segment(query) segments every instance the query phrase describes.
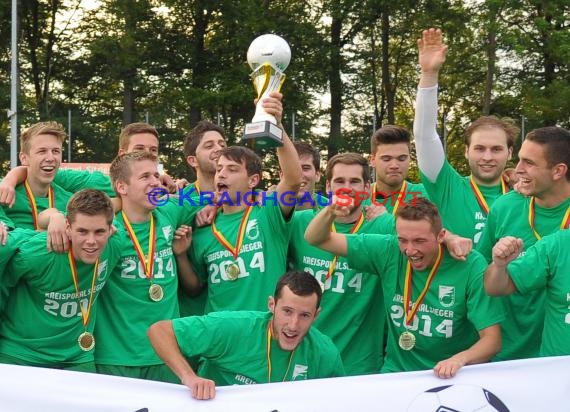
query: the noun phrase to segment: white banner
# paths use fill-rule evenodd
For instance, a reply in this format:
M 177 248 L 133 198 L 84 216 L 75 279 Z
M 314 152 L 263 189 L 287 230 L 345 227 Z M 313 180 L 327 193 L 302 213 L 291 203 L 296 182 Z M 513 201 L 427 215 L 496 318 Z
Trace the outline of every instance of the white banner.
M 0 365 L 0 411 L 30 411 L 86 412 L 90 411 L 121 412 L 219 411 L 276 412 L 332 412 L 336 411 L 447 412 L 531 411 L 568 412 L 570 408 L 570 356 L 505 362 L 464 367 L 455 378 L 448 380 L 438 379 L 429 371 L 317 380 L 297 382 L 217 388 L 216 399 L 208 401 L 195 401 L 184 386 L 101 375 L 8 365 Z

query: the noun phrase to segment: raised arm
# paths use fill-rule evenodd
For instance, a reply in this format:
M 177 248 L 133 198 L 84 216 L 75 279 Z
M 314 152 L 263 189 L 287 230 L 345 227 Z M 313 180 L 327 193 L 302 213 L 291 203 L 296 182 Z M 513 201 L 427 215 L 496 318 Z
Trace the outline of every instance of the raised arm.
M 421 73 L 418 88 L 414 124 L 413 128 L 419 168 L 430 181 L 435 182 L 445 160 L 445 153 L 436 129 L 438 108 L 437 97 L 437 86 L 439 71 L 445 60 L 448 47 L 443 43 L 441 29 L 432 29 L 422 31 L 422 38 L 417 41 Z
M 487 294 L 493 296 L 508 295 L 516 292 L 516 288 L 511 278 L 507 272 L 507 265 L 519 255 L 523 248 L 523 240 L 511 236 L 507 236 L 500 239 L 495 245 L 492 250 L 492 262 L 486 269 L 484 277 L 484 286 Z
M 287 192 L 292 194 L 285 198 L 285 205 L 281 200 L 281 195 L 278 196 L 282 212 L 284 216 L 289 216 L 295 206 L 296 193 L 300 190 L 302 175 L 302 171 L 298 154 L 293 144 L 284 129 L 281 121 L 283 109 L 281 103 L 282 95 L 277 92 L 272 92 L 269 96 L 263 100 L 263 108 L 269 114 L 273 115 L 277 119 L 279 127 L 283 129 L 283 146 L 277 148 L 277 154 L 282 175 L 276 189 L 279 194 Z
M 172 325 L 172 321 L 168 320 L 164 320 L 153 324 L 148 330 L 147 335 L 156 353 L 165 363 L 180 379 L 182 383 L 190 389 L 194 398 L 203 400 L 215 398 L 215 385 L 214 381 L 199 377 L 192 368 L 180 350 Z

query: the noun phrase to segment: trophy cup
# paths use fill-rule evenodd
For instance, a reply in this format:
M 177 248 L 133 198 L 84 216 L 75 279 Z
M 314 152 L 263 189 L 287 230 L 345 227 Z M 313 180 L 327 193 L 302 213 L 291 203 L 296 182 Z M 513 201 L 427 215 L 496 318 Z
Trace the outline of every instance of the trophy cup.
M 253 71 L 251 75 L 258 100 L 254 117 L 250 123 L 246 124 L 243 141 L 255 141 L 258 146 L 270 148 L 283 145 L 283 130 L 277 126 L 275 117 L 265 112 L 261 104 L 262 99 L 274 91 L 279 91 L 285 79 L 284 71 L 289 64 L 291 56 L 290 47 L 284 39 L 274 34 L 265 34 L 254 39 L 247 52 L 247 61 Z

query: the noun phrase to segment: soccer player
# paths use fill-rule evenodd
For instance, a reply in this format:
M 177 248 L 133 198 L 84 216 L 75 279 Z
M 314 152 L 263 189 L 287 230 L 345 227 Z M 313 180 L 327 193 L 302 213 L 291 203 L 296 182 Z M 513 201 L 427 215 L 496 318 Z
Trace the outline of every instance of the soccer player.
M 374 197 L 374 203 L 383 205 L 394 216 L 399 206 L 406 202 L 414 200 L 419 197 L 427 197 L 423 185 L 410 182 L 406 180 L 410 165 L 410 151 L 411 137 L 409 132 L 402 127 L 395 125 L 387 125 L 375 131 L 371 139 L 371 149 L 370 164 L 374 167 L 376 174 L 375 181 L 372 185 L 371 198 Z M 371 199 L 367 199 L 363 204 L 368 205 L 372 203 Z
M 522 144 L 519 154 L 519 161 L 515 169 L 518 179 L 517 192 L 511 192 L 497 200 L 491 208 L 486 225 L 477 248 L 490 263 L 492 257 L 492 248 L 502 237 L 513 236 L 523 240 L 523 252 L 537 242 L 542 237 L 570 227 L 570 132 L 560 127 L 544 127 L 529 132 Z M 506 318 L 502 325 L 503 337 L 503 348 L 497 356 L 498 360 L 518 359 L 538 356 L 544 322 L 544 315 L 546 294 L 544 289 L 535 289 L 524 294 L 514 293 L 504 299 L 506 303 Z
M 305 236 L 308 242 L 337 255 L 347 257 L 348 264 L 355 270 L 376 274 L 381 278 L 385 308 L 389 316 L 387 346 L 382 372 L 395 372 L 432 369 L 438 377 L 447 378 L 454 376 L 462 366 L 489 361 L 500 349 L 501 341 L 499 324 L 503 319 L 501 302 L 484 294 L 483 275 L 487 264 L 480 254 L 473 252 L 463 261 L 453 259 L 442 244 L 445 234 L 438 211 L 434 204 L 424 198 L 418 198 L 415 203 L 410 202 L 399 208 L 396 214 L 396 235 L 356 234 L 351 235 L 335 233 L 330 230 L 331 225 L 338 216 L 347 216 L 350 207 L 339 205 L 336 200 L 315 217 L 307 229 Z
M 526 250 L 525 254 L 521 255 L 523 248 L 523 239 L 508 236 L 500 239 L 493 248 L 493 260 L 485 274 L 485 289 L 490 296 L 507 295 L 515 293 L 526 294 L 535 290 L 546 290 L 546 298 L 544 325 L 539 356 L 553 356 L 570 355 L 570 294 L 570 277 L 567 272 L 570 265 L 570 254 L 567 249 L 570 244 L 570 230 L 562 230 L 550 235 L 546 236 Z
M 299 156 L 302 172 L 301 186 L 297 196 L 296 211 L 311 209 L 320 209 L 328 203 L 328 198 L 324 195 L 315 192 L 315 188 L 321 177 L 320 167 L 321 161 L 319 151 L 313 146 L 306 142 L 296 141 L 293 144 Z
M 320 312 L 321 288 L 313 276 L 303 272 L 288 272 L 279 279 L 273 296 L 268 297 L 269 312 L 253 311 L 222 311 L 203 316 L 161 321 L 152 325 L 148 332 L 148 336 L 156 352 L 192 392 L 192 396 L 197 399 L 210 399 L 215 397 L 215 386 L 293 381 L 342 376 L 344 371 L 340 355 L 331 340 L 311 326 Z M 204 357 L 208 361 L 196 373 L 184 358 L 197 355 Z
M 16 227 L 39 230 L 38 216 L 44 210 L 50 208 L 56 208 L 61 211 L 65 211 L 66 205 L 72 194 L 53 182 L 62 160 L 62 146 L 66 135 L 62 125 L 55 122 L 41 122 L 33 125 L 23 132 L 20 138 L 21 151 L 19 157 L 22 164 L 21 168 L 25 174 L 18 184 L 12 183 L 7 175 L 2 182 L 5 191 L 1 196 L 8 204 L 1 204 L 6 215 Z
M 316 214 L 312 209 L 305 211 L 296 211 L 291 223 L 291 237 L 289 245 L 289 264 L 293 269 L 306 271 L 315 277 L 323 287 L 323 309 L 315 324 L 318 329 L 333 340 L 340 352 L 348 375 L 359 375 L 379 372 L 381 367 L 384 354 L 383 345 L 386 320 L 380 278 L 376 275 L 353 269 L 345 257 L 336 256 L 307 243 L 304 238 L 305 229 Z M 368 162 L 362 155 L 354 153 L 336 154 L 328 161 L 326 171 L 326 191 L 334 193 L 342 188 L 347 196 L 370 191 Z M 394 219 L 388 212 L 370 221 L 365 219 L 365 214 L 360 206 L 353 206 L 347 216 L 336 217 L 331 227 L 338 233 L 373 233 L 386 234 L 394 232 Z
M 22 365 L 95 372 L 93 356 L 98 337 L 93 331 L 99 295 L 119 257 L 120 250 L 117 235 L 109 237 L 114 214 L 110 199 L 103 192 L 87 189 L 74 194 L 67 206 L 68 233 L 71 245 L 67 254 L 61 254 L 48 251 L 46 247 L 46 232 L 39 233 L 21 245 L 4 274 L 3 284 L 11 289 L 0 326 L 0 362 Z
M 286 258 L 289 234 L 289 222 L 296 202 L 295 197 L 301 183 L 301 170 L 298 155 L 288 136 L 284 133 L 283 146 L 276 149 L 283 174 L 275 192 L 254 192 L 261 178 L 261 160 L 252 150 L 239 146 L 232 146 L 222 150 L 218 159 L 215 180 L 215 186 L 221 205 L 211 227 L 198 228 L 193 234 L 190 258 L 202 284 L 207 283 L 208 297 L 205 313 L 221 310 L 262 310 L 265 306 L 267 297 L 271 295 L 273 285 L 286 268 Z
M 439 71 L 445 60 L 448 47 L 442 41 L 442 34 L 440 30 L 430 29 L 424 31 L 418 44 L 421 73 L 417 95 L 414 131 L 418 161 L 422 182 L 429 197 L 438 207 L 446 228 L 457 235 L 471 239 L 477 244 L 486 221 L 489 209 L 496 199 L 508 190 L 507 184 L 501 177 L 507 161 L 511 158 L 514 142 L 520 130 L 510 121 L 492 116 L 480 117 L 465 130 L 465 156 L 468 161 L 471 172 L 470 176 L 461 177 L 446 159 L 441 142 L 436 130 L 438 77 Z
M 171 382 L 177 380 L 155 354 L 145 338 L 146 329 L 153 323 L 162 319 L 171 319 L 179 317 L 177 292 L 178 286 L 178 275 L 172 247 L 174 233 L 180 225 L 190 225 L 199 207 L 186 202 L 180 204 L 174 199 L 165 205 L 158 207 L 150 201 L 151 194 L 160 186 L 156 157 L 151 153 L 144 151 L 128 153 L 117 157 L 111 164 L 110 175 L 116 192 L 122 203 L 122 209 L 116 216 L 115 223 L 121 230 L 121 261 L 115 266 L 102 294 L 95 331 L 99 338 L 99 344 L 94 355 L 98 373 Z

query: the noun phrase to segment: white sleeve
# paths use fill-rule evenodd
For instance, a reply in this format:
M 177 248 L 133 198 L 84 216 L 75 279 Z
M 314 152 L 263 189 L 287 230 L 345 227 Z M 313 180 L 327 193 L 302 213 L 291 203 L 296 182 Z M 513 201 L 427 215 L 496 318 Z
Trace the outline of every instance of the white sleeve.
M 438 85 L 425 88 L 418 88 L 415 115 L 413 129 L 419 169 L 430 181 L 434 183 L 443 166 L 445 159 L 445 155 L 442 144 L 436 129 L 437 115 L 438 108 L 437 99 Z

